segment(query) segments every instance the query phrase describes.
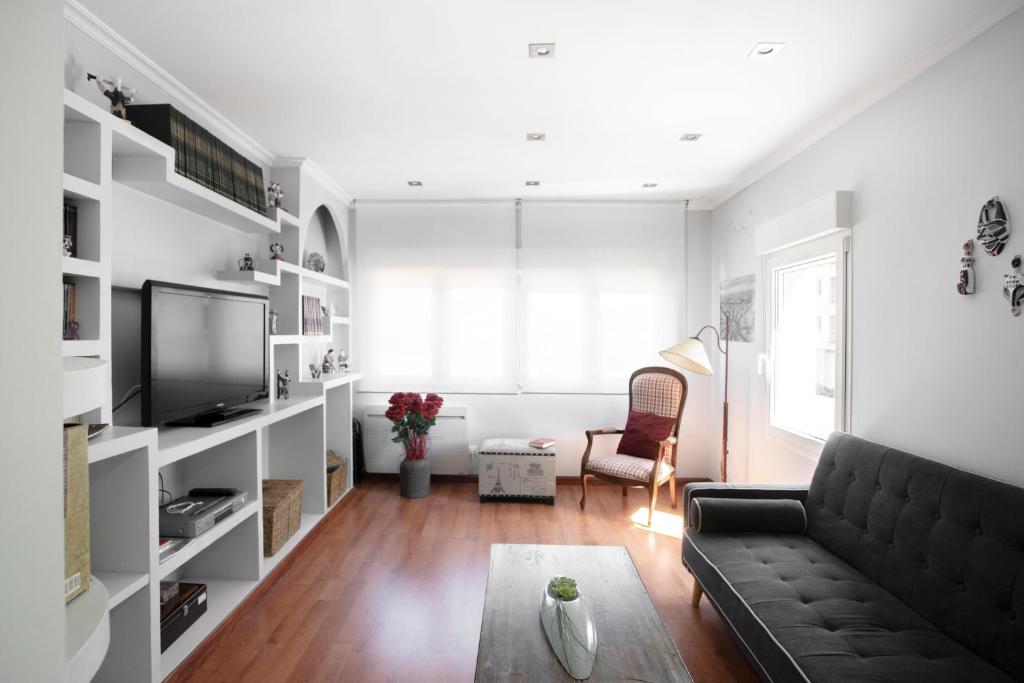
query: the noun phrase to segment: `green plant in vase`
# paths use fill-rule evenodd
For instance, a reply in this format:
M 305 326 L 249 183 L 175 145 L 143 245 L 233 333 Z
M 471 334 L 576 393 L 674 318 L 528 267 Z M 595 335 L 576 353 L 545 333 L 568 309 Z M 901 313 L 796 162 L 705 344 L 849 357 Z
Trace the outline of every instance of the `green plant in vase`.
M 541 607 L 541 621 L 547 637 L 560 663 L 573 679 L 579 680 L 588 678 L 593 670 L 596 654 L 596 631 L 590 607 L 584 600 L 574 579 L 563 576 L 555 576 L 546 584 Z

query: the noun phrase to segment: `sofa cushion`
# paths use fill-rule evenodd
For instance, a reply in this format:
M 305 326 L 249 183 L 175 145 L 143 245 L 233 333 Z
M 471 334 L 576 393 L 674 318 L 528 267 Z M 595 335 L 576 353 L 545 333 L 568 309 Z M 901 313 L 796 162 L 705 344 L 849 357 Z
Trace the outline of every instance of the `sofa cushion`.
M 845 434 L 835 433 L 828 439 L 817 467 L 806 500 L 809 536 L 884 588 L 951 637 L 1016 678 L 1024 679 L 1024 490 Z
M 663 417 L 653 413 L 643 413 L 631 410 L 628 415 L 623 435 L 619 442 L 616 453 L 637 457 L 656 459 L 661 449 L 660 442 L 664 440 L 670 436 L 675 425 L 675 417 Z
M 615 455 L 591 457 L 587 462 L 587 471 L 597 472 L 640 482 L 648 482 L 656 462 L 649 459 L 617 454 Z M 675 469 L 668 462 L 662 461 L 659 469 L 658 480 L 662 481 L 669 478 Z
M 683 547 L 684 559 L 763 676 L 775 683 L 792 681 L 895 682 L 924 681 L 928 683 L 1007 682 L 1013 679 L 960 645 L 850 565 L 803 534 L 699 533 L 688 527 Z

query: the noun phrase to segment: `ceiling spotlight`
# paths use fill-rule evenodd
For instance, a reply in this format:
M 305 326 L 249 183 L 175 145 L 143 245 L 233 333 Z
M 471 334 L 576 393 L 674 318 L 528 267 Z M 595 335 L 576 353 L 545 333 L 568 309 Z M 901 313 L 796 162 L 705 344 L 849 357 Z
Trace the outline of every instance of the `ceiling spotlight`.
M 748 54 L 748 59 L 767 59 L 777 56 L 784 46 L 784 43 L 761 42 L 756 44 Z
M 540 185 L 540 181 L 536 180 L 527 180 L 526 182 L 525 180 L 525 185 L 529 187 L 535 187 Z
M 658 186 L 658 183 L 650 182 L 646 182 L 648 183 L 643 183 L 642 186 L 644 188 L 654 188 Z
M 546 141 L 546 133 L 527 133 L 526 137 L 527 141 Z
M 416 180 L 408 180 L 407 182 L 408 186 L 413 187 L 422 187 L 423 185 L 422 181 Z
M 555 43 L 531 43 L 529 46 L 529 58 L 553 58 L 555 53 Z
M 689 142 L 693 142 L 697 141 L 702 137 L 702 133 L 685 133 L 680 137 L 680 141 Z

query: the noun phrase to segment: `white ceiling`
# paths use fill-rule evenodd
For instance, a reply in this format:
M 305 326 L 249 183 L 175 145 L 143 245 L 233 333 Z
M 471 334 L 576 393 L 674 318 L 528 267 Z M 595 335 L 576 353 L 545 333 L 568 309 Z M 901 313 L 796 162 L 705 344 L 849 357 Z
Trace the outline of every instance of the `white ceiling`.
M 713 206 L 1021 4 L 1016 0 L 651 0 L 640 2 L 601 0 L 363 0 L 242 0 L 154 2 L 81 0 L 83 5 L 239 127 L 279 156 L 312 158 L 349 193 L 358 199 L 412 199 L 526 197 L 690 198 Z M 749 60 L 746 55 L 758 41 L 785 42 L 784 51 L 769 61 Z M 529 42 L 557 42 L 554 60 L 527 59 Z M 526 132 L 546 132 L 547 142 L 526 143 Z M 704 133 L 699 143 L 679 142 L 683 132 Z M 540 188 L 524 188 L 524 180 L 541 180 Z M 407 179 L 423 180 L 422 188 L 408 188 Z M 657 189 L 641 190 L 643 182 L 658 182 Z

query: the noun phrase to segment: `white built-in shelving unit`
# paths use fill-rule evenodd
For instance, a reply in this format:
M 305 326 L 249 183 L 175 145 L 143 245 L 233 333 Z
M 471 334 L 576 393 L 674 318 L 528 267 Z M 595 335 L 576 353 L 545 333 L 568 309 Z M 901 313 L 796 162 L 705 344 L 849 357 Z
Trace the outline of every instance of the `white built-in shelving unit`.
M 350 348 L 350 293 L 347 281 L 300 266 L 305 227 L 300 217 L 272 207 L 265 217 L 174 173 L 174 150 L 70 91 L 65 91 L 64 198 L 78 207 L 79 258 L 64 258 L 64 278 L 79 285 L 78 313 L 81 339 L 63 341 L 66 420 L 111 422 L 111 304 L 113 184 L 124 185 L 221 224 L 225 229 L 266 236 L 266 243 L 282 242 L 291 261 L 260 261 L 257 271 L 210 273 L 222 281 L 262 285 L 279 314 L 279 335 L 270 337 L 271 393 L 276 370 L 287 369 L 293 379 L 289 400 L 268 399 L 252 404 L 260 413 L 212 428 L 150 428 L 115 426 L 89 441 L 90 493 L 90 533 L 93 588 L 68 604 L 68 680 L 88 680 L 91 666 L 97 681 L 160 681 L 181 664 L 328 514 L 325 451 L 330 449 L 349 462 L 346 494 L 352 483 L 352 396 L 358 373 L 336 373 L 313 380 L 307 365 L 329 348 Z M 195 487 L 234 487 L 247 493 L 247 504 L 162 563 L 158 560 L 160 482 L 179 495 Z M 300 529 L 274 557 L 263 557 L 262 479 L 301 479 L 305 485 Z M 167 580 L 195 581 L 207 584 L 208 609 L 165 653 L 160 650 L 159 583 Z M 301 295 L 316 296 L 341 314 L 324 317 L 324 335 L 301 335 Z

